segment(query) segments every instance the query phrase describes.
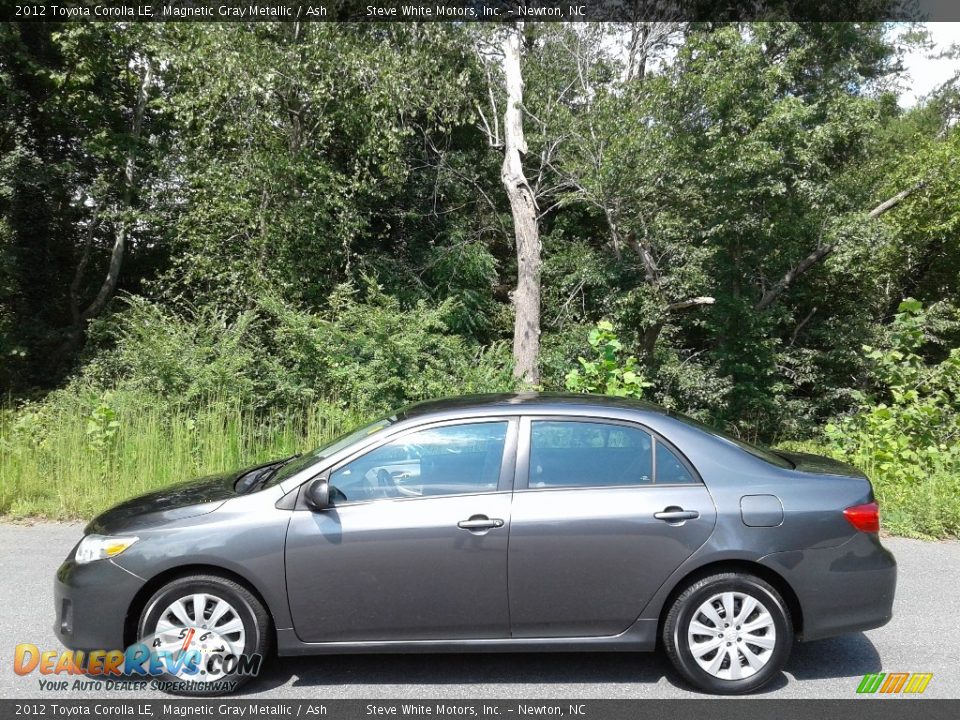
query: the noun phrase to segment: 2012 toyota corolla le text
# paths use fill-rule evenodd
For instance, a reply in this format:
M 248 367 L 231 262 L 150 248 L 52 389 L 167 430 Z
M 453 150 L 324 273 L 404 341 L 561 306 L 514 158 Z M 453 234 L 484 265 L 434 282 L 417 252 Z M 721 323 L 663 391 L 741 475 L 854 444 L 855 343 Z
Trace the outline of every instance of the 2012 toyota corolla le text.
M 201 669 L 187 690 L 197 693 L 219 692 L 224 679 L 244 680 L 231 664 L 207 662 L 227 649 L 240 655 L 341 653 L 519 651 L 650 651 L 661 645 L 678 671 L 693 686 L 716 694 L 753 692 L 781 672 L 795 639 L 810 640 L 878 627 L 890 621 L 896 580 L 895 558 L 879 543 L 879 513 L 868 478 L 852 467 L 821 457 L 765 451 L 652 405 L 611 397 L 525 393 L 455 398 L 413 405 L 306 455 L 179 485 L 124 502 L 96 518 L 58 572 L 55 583 L 56 633 L 72 649 L 123 648 L 147 638 L 152 648 L 197 654 Z

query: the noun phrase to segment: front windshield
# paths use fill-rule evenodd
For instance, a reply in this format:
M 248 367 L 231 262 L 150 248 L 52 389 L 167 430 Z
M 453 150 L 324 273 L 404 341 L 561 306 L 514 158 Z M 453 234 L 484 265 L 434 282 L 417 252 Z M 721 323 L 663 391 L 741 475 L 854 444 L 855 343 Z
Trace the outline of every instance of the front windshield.
M 356 442 L 383 429 L 397 421 L 396 415 L 377 420 L 367 425 L 343 435 L 327 444 L 316 449 L 285 465 L 274 475 L 268 481 L 264 486 L 271 486 L 279 483 L 314 465 Z

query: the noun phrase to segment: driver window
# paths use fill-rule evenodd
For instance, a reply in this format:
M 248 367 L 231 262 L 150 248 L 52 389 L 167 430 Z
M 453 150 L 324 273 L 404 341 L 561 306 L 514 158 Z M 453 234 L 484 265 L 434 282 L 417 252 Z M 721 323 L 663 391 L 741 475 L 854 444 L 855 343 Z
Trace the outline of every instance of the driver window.
M 335 471 L 330 479 L 332 497 L 341 501 L 355 501 L 490 492 L 497 490 L 508 423 L 504 421 L 475 423 L 432 428 L 405 435 L 366 454 Z

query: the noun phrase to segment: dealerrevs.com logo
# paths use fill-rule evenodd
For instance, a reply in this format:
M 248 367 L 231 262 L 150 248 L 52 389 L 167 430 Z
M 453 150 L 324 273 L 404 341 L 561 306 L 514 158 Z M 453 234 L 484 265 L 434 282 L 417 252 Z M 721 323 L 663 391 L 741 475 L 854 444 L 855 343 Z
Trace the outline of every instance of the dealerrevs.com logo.
M 872 673 L 864 676 L 855 692 L 862 694 L 919 694 L 923 693 L 933 677 L 933 673 Z
M 237 676 L 258 676 L 264 658 L 258 654 L 235 653 L 230 646 L 212 632 L 195 633 L 191 627 L 176 647 L 170 647 L 171 643 L 148 638 L 123 650 L 96 650 L 88 652 L 69 650 L 40 650 L 35 644 L 23 643 L 16 645 L 14 656 L 14 672 L 22 677 L 36 672 L 39 676 L 39 690 L 47 692 L 86 690 L 141 690 L 147 687 L 172 692 L 206 691 L 230 692 L 238 685 Z

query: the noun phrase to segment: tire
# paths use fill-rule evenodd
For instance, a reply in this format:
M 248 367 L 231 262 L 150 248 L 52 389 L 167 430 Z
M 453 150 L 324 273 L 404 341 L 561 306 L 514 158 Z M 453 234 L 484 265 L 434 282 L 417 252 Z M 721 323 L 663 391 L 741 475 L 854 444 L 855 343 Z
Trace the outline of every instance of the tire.
M 261 602 L 245 587 L 231 580 L 214 575 L 192 575 L 174 579 L 159 589 L 146 603 L 138 622 L 138 639 L 150 647 L 175 652 L 182 648 L 181 637 L 191 651 L 196 650 L 201 653 L 196 673 L 166 674 L 156 679 L 165 681 L 161 688 L 173 694 L 197 696 L 222 695 L 235 690 L 250 680 L 255 674 L 234 671 L 229 672 L 208 663 L 213 654 L 222 658 L 229 655 L 260 656 L 257 672 L 265 661 L 271 645 L 271 619 Z M 200 619 L 196 619 L 196 607 L 202 604 Z M 207 667 L 217 667 L 220 673 L 207 672 Z
M 669 659 L 683 678 L 696 688 L 709 693 L 729 695 L 750 693 L 757 690 L 781 673 L 793 645 L 794 635 L 789 609 L 776 589 L 761 579 L 745 573 L 726 572 L 708 576 L 693 583 L 676 598 L 665 619 L 662 638 Z M 728 609 L 731 605 L 733 619 L 740 622 L 727 623 Z

